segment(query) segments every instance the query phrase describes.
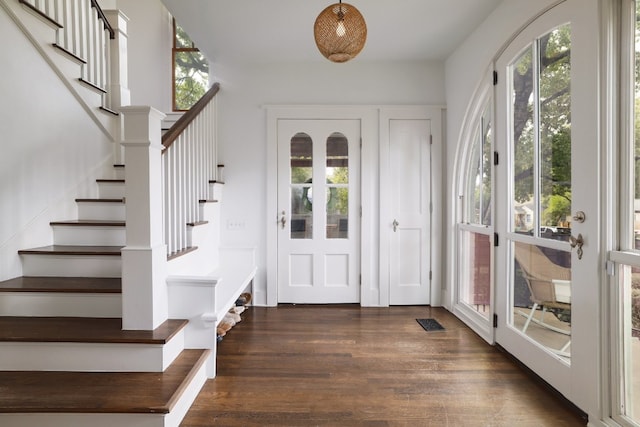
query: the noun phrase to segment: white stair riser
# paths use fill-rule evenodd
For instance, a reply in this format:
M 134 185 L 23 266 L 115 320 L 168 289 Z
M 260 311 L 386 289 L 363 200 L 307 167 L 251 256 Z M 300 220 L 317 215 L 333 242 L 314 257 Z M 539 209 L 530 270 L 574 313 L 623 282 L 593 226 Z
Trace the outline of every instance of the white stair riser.
M 83 220 L 114 220 L 125 221 L 125 203 L 112 203 L 90 202 L 78 202 L 78 219 Z
M 41 255 L 27 254 L 21 255 L 23 262 L 23 275 L 27 276 L 66 277 L 121 277 L 121 256 L 102 256 L 98 255 L 88 256 Z
M 57 293 L 35 292 L 8 292 L 0 294 L 0 316 L 32 316 L 65 317 L 95 317 L 110 318 L 122 316 L 122 294 Z
M 104 226 L 100 227 L 76 226 L 57 226 L 53 226 L 54 239 L 54 243 L 58 245 L 73 245 L 114 246 L 124 246 L 126 243 L 126 233 L 124 227 L 108 227 Z
M 125 168 L 123 167 L 114 167 L 114 171 L 113 178 L 116 179 L 125 179 Z
M 182 331 L 173 337 L 171 341 L 164 345 L 156 344 L 73 343 L 25 342 L 0 342 L 0 370 L 13 371 L 29 370 L 87 372 L 163 372 L 175 359 L 184 347 L 184 335 Z
M 217 200 L 222 203 L 224 185 L 219 183 L 210 183 L 209 185 L 209 189 L 211 196 L 212 199 Z
M 125 187 L 124 183 L 106 182 L 98 182 L 98 193 L 100 198 L 108 198 L 106 199 L 115 198 L 121 198 L 125 197 Z

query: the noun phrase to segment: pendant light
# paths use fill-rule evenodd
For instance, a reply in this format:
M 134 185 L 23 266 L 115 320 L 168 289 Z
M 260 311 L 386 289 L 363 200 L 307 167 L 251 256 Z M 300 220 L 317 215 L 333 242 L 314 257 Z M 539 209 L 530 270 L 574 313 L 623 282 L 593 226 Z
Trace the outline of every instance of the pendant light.
M 367 32 L 366 24 L 362 15 L 355 7 L 340 0 L 340 2 L 330 5 L 321 12 L 315 21 L 314 30 L 315 42 L 322 55 L 331 61 L 339 63 L 345 62 L 355 57 L 363 48 L 366 40 Z

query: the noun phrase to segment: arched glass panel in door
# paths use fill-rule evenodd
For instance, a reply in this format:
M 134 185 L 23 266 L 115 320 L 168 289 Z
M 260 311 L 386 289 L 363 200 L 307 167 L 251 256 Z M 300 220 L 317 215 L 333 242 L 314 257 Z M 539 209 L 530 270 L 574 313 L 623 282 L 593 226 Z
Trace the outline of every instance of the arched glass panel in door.
M 305 133 L 297 133 L 291 138 L 290 149 L 290 174 L 291 180 L 290 184 L 291 190 L 291 216 L 290 227 L 291 239 L 313 239 L 313 196 L 312 187 L 313 165 L 313 143 L 311 137 Z
M 326 208 L 326 239 L 344 238 L 348 238 L 349 226 L 349 164 L 348 139 L 341 133 L 337 132 L 330 135 L 326 142 L 326 195 L 327 199 Z

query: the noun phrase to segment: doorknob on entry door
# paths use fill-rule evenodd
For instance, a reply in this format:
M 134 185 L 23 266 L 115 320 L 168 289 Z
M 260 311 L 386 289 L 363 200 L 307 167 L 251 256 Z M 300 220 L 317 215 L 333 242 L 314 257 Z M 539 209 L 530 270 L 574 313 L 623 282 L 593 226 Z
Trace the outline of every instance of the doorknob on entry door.
M 282 230 L 283 229 L 284 229 L 286 225 L 286 214 L 284 210 L 283 210 L 281 214 L 280 222 Z
M 398 225 L 399 227 L 399 223 L 395 218 L 392 224 L 394 233 L 395 231 L 396 233 L 397 229 Z
M 577 251 L 578 259 L 582 259 L 583 251 L 582 247 L 584 243 L 583 236 L 580 234 L 578 234 L 577 238 L 573 236 L 569 236 L 569 241 L 572 248 L 576 248 L 577 246 Z

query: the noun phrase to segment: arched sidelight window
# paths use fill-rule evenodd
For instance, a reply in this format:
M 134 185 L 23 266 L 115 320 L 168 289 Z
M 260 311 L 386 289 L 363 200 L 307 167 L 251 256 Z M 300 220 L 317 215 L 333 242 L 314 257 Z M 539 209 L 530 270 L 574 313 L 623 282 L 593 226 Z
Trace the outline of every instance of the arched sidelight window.
M 465 161 L 461 169 L 461 192 L 459 196 L 461 216 L 458 226 L 457 287 L 457 297 L 456 306 L 458 310 L 466 311 L 467 316 L 481 316 L 481 320 L 487 327 L 491 312 L 492 243 L 493 239 L 492 216 L 493 211 L 492 184 L 493 153 L 492 104 L 487 90 L 487 95 L 479 100 L 479 108 L 469 124 Z

